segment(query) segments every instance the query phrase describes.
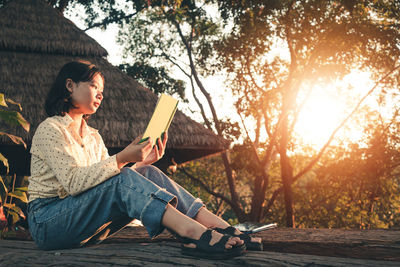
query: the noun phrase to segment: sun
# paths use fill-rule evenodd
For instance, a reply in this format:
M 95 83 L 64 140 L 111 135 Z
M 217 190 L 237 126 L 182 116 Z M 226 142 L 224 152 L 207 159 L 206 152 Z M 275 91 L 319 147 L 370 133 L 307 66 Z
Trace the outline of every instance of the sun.
M 319 84 L 314 86 L 308 97 L 300 98 L 299 102 L 304 101 L 304 105 L 298 117 L 294 130 L 295 134 L 303 143 L 311 146 L 317 149 L 321 148 L 328 140 L 332 133 L 351 112 L 359 100 L 372 86 L 372 82 L 369 73 L 363 72 L 352 72 L 341 80 L 332 84 L 324 85 Z M 363 133 L 361 127 L 349 119 L 344 128 L 340 130 L 335 136 L 338 139 L 345 139 L 349 141 L 356 142 L 361 139 Z

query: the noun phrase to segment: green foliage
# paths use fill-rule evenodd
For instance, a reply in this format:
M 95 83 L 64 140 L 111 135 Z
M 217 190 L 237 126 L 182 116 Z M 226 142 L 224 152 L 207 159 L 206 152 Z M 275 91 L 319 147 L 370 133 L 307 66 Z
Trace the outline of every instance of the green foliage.
M 0 119 L 4 120 L 5 122 L 11 126 L 18 125 L 22 127 L 25 131 L 29 132 L 30 128 L 30 125 L 23 117 L 18 111 L 8 110 L 5 108 L 9 108 L 7 104 L 8 103 L 17 106 L 18 110 L 22 112 L 22 108 L 20 104 L 10 99 L 6 98 L 5 98 L 4 94 L 0 93 L 0 106 L 2 107 L 0 110 Z
M 365 145 L 349 144 L 347 148 L 343 146 L 332 147 L 315 167 L 301 179 L 297 181 L 293 189 L 295 200 L 295 209 L 297 216 L 297 228 L 334 228 L 357 229 L 400 229 L 400 154 L 397 130 L 388 130 L 387 124 L 370 128 L 369 133 L 365 138 Z M 257 173 L 257 166 L 245 147 L 239 145 L 232 148 L 232 163 L 238 178 L 237 185 L 241 203 L 250 210 L 253 187 L 253 178 Z M 220 158 L 214 157 L 193 161 L 182 166 L 186 172 L 197 175 L 208 188 L 229 198 L 229 189 L 224 177 L 224 172 Z M 181 184 L 196 196 L 204 200 L 208 208 L 233 223 L 238 222 L 231 208 L 211 194 L 198 183 L 190 179 L 179 167 L 177 172 L 172 175 L 173 179 Z M 277 222 L 280 226 L 285 225 L 285 204 L 284 199 L 281 194 L 264 217 L 263 222 Z M 279 162 L 274 162 L 270 169 L 271 190 L 266 193 L 265 201 L 270 200 L 273 191 L 281 186 L 279 166 Z M 299 169 L 310 160 L 310 154 L 305 154 L 294 159 L 296 165 Z
M 17 178 L 16 175 L 12 176 L 0 176 L 0 198 L 1 216 L 4 213 L 6 223 L 2 227 L 1 239 L 12 235 L 17 223 L 21 221 L 21 219 L 26 219 L 22 207 L 25 207 L 28 201 L 26 193 L 28 188 L 24 184 L 20 187 L 15 187 Z M 20 125 L 24 130 L 29 131 L 30 125 L 18 111 L 5 110 L 10 107 L 8 107 L 7 103 L 17 106 L 21 112 L 22 108 L 20 104 L 12 100 L 5 98 L 4 94 L 0 93 L 0 106 L 3 106 L 0 110 L 0 119 L 11 126 Z M 26 149 L 26 145 L 21 138 L 5 132 L 0 132 L 0 134 L 5 136 L 15 143 L 24 145 Z M 8 160 L 0 153 L 0 160 L 7 169 L 8 174 L 9 167 Z
M 14 235 L 13 231 L 14 232 L 18 223 L 21 223 L 22 220 L 26 220 L 26 215 L 25 217 L 24 211 L 28 202 L 27 195 L 27 176 L 21 182 L 22 187 L 15 187 L 17 180 L 17 176 L 13 176 L 6 176 L 0 177 L 0 206 L 4 215 L 5 222 L 1 230 L 1 238 L 6 238 Z
M 255 120 L 257 126 L 256 133 L 264 132 L 256 136 L 268 136 L 265 142 L 257 138 L 253 142 L 257 150 L 272 151 L 276 149 L 279 155 L 282 181 L 287 198 L 286 211 L 292 210 L 292 180 L 302 178 L 297 176 L 298 173 L 306 173 L 311 165 L 303 164 L 304 168 L 300 169 L 295 164 L 301 150 L 293 130 L 302 107 L 303 96 L 309 95 L 318 83 L 322 88 L 326 83 L 338 80 L 355 69 L 372 71 L 377 82 L 386 73 L 395 69 L 400 57 L 400 50 L 398 44 L 400 39 L 399 20 L 384 10 L 399 14 L 400 5 L 391 1 L 351 1 L 331 1 L 308 0 L 302 1 L 242 1 L 238 3 L 231 1 L 217 1 L 223 19 L 228 24 L 232 23 L 233 29 L 230 34 L 225 35 L 216 46 L 217 50 L 223 58 L 224 67 L 231 73 L 231 88 L 238 100 L 235 105 L 244 120 L 249 119 Z M 385 88 L 395 91 L 398 86 L 394 74 L 382 83 Z M 260 159 L 264 166 L 268 166 L 271 153 Z M 381 90 L 381 99 L 386 94 L 387 90 Z M 309 161 L 313 165 L 319 160 L 316 156 L 317 160 Z M 287 225 L 293 225 L 289 220 Z M 294 214 L 287 214 L 288 218 Z M 319 155 L 323 155 L 323 149 Z M 350 104 L 355 107 L 355 103 Z
M 347 148 L 339 146 L 330 149 L 321 160 L 319 164 L 310 172 L 297 182 L 294 191 L 298 227 L 311 228 L 315 227 L 322 228 L 345 228 L 362 229 L 393 228 L 398 229 L 400 225 L 400 172 L 400 155 L 398 147 L 397 131 L 388 131 L 388 124 L 381 124 L 370 128 L 365 137 L 365 145 L 349 144 Z M 279 199 L 267 217 L 282 223 L 284 204 L 283 199 Z

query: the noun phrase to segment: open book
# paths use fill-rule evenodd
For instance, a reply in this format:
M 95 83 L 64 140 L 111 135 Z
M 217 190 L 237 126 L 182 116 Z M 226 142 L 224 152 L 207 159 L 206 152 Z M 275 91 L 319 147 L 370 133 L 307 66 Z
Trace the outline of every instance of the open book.
M 143 135 L 142 140 L 138 143 L 141 143 L 149 139 L 150 136 L 156 143 L 158 138 L 163 139 L 165 133 L 168 129 L 171 123 L 177 108 L 178 100 L 166 94 L 162 94 L 159 98 L 152 116 Z

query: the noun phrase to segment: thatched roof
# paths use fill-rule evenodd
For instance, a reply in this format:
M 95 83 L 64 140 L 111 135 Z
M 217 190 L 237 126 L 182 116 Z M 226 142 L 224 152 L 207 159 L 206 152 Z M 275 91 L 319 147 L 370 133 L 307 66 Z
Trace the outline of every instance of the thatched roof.
M 28 135 L 20 128 L 12 129 L 13 133 L 23 137 L 29 144 L 37 125 L 46 118 L 43 106 L 46 94 L 60 68 L 69 61 L 79 59 L 86 59 L 97 65 L 104 73 L 106 80 L 103 103 L 99 110 L 89 121 L 90 125 L 100 130 L 107 147 L 116 150 L 124 147 L 128 144 L 145 129 L 157 101 L 157 96 L 149 90 L 143 87 L 133 79 L 109 63 L 104 57 L 108 53 L 99 44 L 42 0 L 15 0 L 0 8 L 0 92 L 4 92 L 6 96 L 22 104 L 23 109 L 22 114 L 31 124 L 31 130 Z M 227 148 L 227 142 L 218 137 L 198 123 L 178 111 L 175 116 L 170 128 L 167 154 L 179 163 L 222 151 Z M 2 139 L 2 144 L 8 143 L 6 139 Z

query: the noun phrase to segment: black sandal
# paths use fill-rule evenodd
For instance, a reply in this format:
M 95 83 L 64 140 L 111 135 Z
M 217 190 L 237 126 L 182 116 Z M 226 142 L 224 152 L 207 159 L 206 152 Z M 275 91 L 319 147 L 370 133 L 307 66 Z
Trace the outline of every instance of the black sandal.
M 243 244 L 234 246 L 230 249 L 225 248 L 226 243 L 233 237 L 225 234 L 218 242 L 213 245 L 208 244 L 212 238 L 212 229 L 207 229 L 201 236 L 199 240 L 197 240 L 185 237 L 180 237 L 183 244 L 181 245 L 182 254 L 194 257 L 197 257 L 209 259 L 226 259 L 242 255 L 246 251 L 246 246 Z M 183 245 L 186 244 L 193 244 L 197 245 L 194 249 Z
M 242 240 L 243 240 L 248 250 L 258 251 L 262 251 L 263 250 L 263 246 L 262 242 L 257 242 L 251 241 L 251 237 L 247 234 L 241 233 L 243 234 L 235 234 L 236 230 L 236 228 L 232 226 L 229 226 L 229 227 L 222 229 L 224 228 L 213 228 L 211 229 L 215 230 L 220 233 L 223 234 L 229 235 L 234 237 L 238 237 Z

